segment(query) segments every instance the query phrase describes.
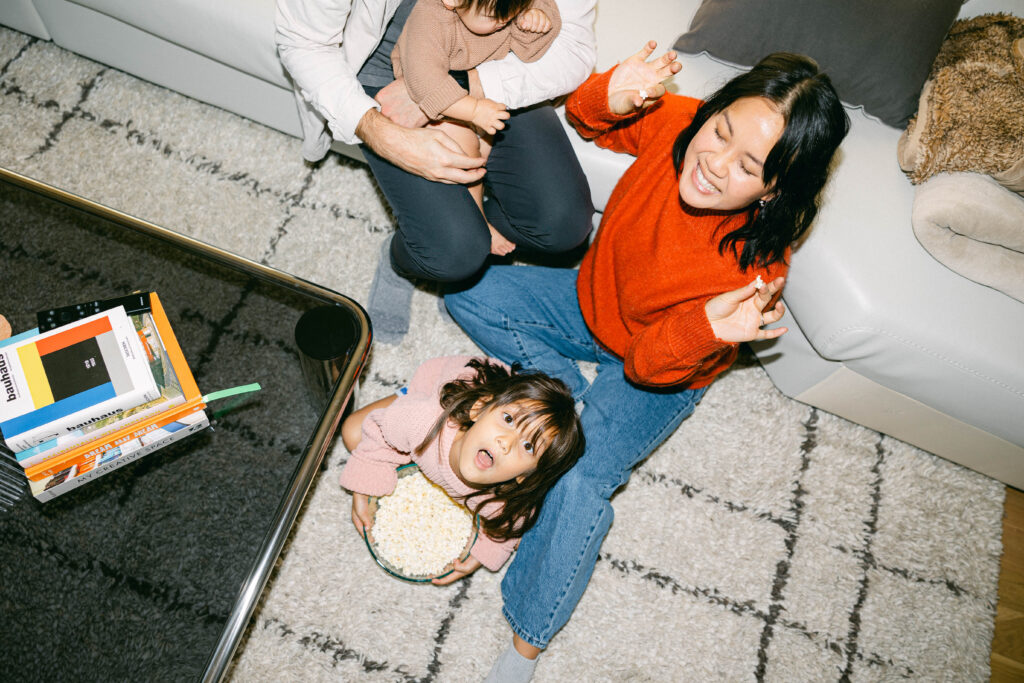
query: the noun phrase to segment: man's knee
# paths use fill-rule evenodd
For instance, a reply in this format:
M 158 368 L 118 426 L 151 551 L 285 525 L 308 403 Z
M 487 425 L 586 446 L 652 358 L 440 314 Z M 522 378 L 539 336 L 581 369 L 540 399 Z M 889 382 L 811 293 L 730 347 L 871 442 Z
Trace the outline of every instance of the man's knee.
M 406 277 L 424 279 L 436 282 L 449 283 L 460 282 L 471 277 L 480 270 L 489 252 L 490 240 L 486 232 L 481 236 L 472 231 L 467 231 L 463 234 L 435 234 L 433 240 L 420 245 L 410 245 L 399 231 L 396 235 L 392 248 L 393 263 L 397 271 Z
M 570 251 L 585 242 L 591 229 L 594 211 L 588 187 L 574 189 L 570 188 L 558 196 L 555 200 L 537 205 L 543 207 L 543 213 L 526 222 L 533 225 L 532 229 L 526 225 L 520 226 L 520 231 L 528 234 L 534 248 L 549 253 L 560 253 Z
M 592 228 L 594 210 L 588 187 L 565 198 L 553 214 L 554 225 L 564 226 L 564 230 L 556 231 L 553 237 L 553 251 L 568 251 L 582 244 L 587 238 Z

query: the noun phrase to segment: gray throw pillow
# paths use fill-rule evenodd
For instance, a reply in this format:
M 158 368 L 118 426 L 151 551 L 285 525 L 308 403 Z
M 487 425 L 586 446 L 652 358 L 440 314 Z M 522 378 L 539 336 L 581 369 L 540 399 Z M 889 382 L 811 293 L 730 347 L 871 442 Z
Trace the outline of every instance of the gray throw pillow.
M 769 53 L 783 51 L 811 56 L 830 77 L 841 99 L 849 105 L 863 106 L 866 112 L 895 127 L 902 128 L 916 111 L 920 92 L 944 38 L 960 10 L 963 0 L 704 0 L 694 17 L 689 31 L 680 36 L 675 45 L 677 51 L 694 54 L 706 51 L 714 57 L 740 65 L 751 66 Z

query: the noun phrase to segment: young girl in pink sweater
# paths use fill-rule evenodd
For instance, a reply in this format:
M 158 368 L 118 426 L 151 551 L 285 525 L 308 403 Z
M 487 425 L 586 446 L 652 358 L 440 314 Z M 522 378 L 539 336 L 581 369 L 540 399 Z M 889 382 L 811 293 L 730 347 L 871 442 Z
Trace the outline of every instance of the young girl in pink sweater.
M 430 359 L 417 369 L 405 392 L 381 399 L 352 413 L 342 426 L 343 441 L 352 454 L 341 473 L 340 485 L 353 492 L 352 520 L 360 535 L 371 522 L 367 497 L 388 495 L 397 483 L 396 467 L 415 461 L 423 474 L 481 518 L 481 532 L 466 561 L 457 561 L 453 572 L 434 583 L 448 584 L 484 566 L 493 571 L 499 569 L 510 556 L 519 538 L 535 523 L 548 490 L 573 466 L 584 450 L 584 438 L 572 396 L 564 383 L 541 373 L 518 373 L 497 361 L 459 356 Z

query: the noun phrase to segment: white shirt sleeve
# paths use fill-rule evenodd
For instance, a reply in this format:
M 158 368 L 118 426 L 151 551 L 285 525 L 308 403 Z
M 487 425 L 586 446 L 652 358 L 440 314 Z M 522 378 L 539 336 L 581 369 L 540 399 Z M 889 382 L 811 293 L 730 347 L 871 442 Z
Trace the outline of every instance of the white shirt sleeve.
M 481 63 L 477 69 L 485 97 L 506 104 L 510 110 L 528 106 L 569 93 L 587 78 L 595 66 L 597 54 L 594 26 L 596 0 L 556 0 L 562 23 L 560 32 L 543 56 L 535 62 L 524 63 L 512 53 L 500 60 Z
M 356 76 L 359 65 L 350 65 L 342 45 L 344 32 L 352 9 L 352 0 L 278 0 L 276 15 L 276 41 L 280 58 L 295 86 L 304 138 L 303 156 L 312 160 L 323 158 L 330 146 L 332 136 L 352 145 L 360 142 L 354 131 L 366 110 L 380 106 L 365 93 Z M 379 2 L 380 12 L 384 14 L 384 2 Z M 326 122 L 330 133 L 323 127 Z

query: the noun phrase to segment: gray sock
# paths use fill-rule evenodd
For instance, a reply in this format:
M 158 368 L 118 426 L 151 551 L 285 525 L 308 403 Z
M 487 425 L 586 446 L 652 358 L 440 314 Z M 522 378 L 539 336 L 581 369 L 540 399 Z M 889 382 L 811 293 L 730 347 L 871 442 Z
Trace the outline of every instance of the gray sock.
M 391 237 L 384 242 L 369 293 L 367 311 L 371 321 L 375 340 L 387 344 L 397 344 L 403 339 L 409 328 L 411 300 L 414 288 L 414 284 L 394 271 L 391 264 L 390 251 Z
M 538 660 L 526 658 L 515 649 L 514 645 L 510 643 L 508 647 L 495 662 L 483 683 L 528 683 L 531 679 Z
M 455 323 L 448 310 L 445 303 L 443 289 L 438 295 L 437 308 L 442 320 L 445 322 L 455 324 Z

